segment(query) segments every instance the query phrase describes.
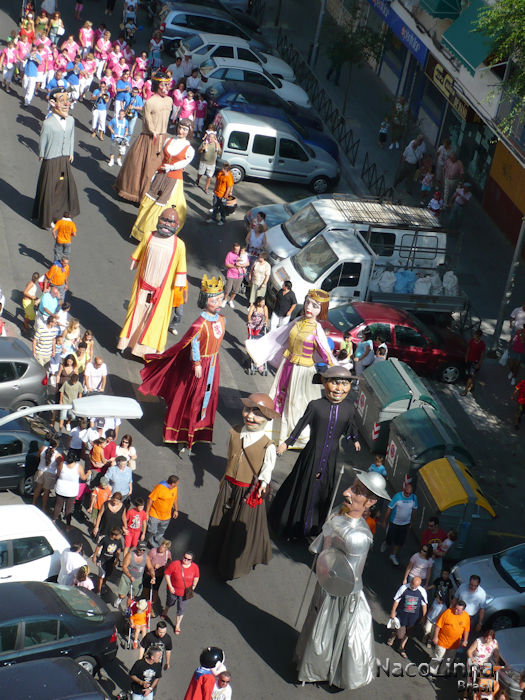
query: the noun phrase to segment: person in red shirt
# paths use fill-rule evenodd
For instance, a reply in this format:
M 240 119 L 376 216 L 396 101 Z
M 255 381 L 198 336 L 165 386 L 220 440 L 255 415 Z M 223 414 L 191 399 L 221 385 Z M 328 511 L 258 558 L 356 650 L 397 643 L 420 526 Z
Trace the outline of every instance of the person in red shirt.
M 474 333 L 468 344 L 465 357 L 467 380 L 462 396 L 465 396 L 474 389 L 474 380 L 475 374 L 479 371 L 485 355 L 486 346 L 482 338 L 482 331 L 478 329 Z
M 441 543 L 446 539 L 447 535 L 446 531 L 439 527 L 439 519 L 436 517 L 430 517 L 428 521 L 427 528 L 423 531 L 421 539 L 421 545 L 431 544 L 435 551 Z
M 125 548 L 122 556 L 125 557 L 130 549 L 136 547 L 139 541 L 144 541 L 148 517 L 144 509 L 145 506 L 144 499 L 139 497 L 134 500 L 133 505 L 126 513 L 126 519 L 128 531 L 125 536 Z
M 175 635 L 181 635 L 181 623 L 185 612 L 186 602 L 193 595 L 188 596 L 187 590 L 191 588 L 194 591 L 198 583 L 200 574 L 199 568 L 193 561 L 194 556 L 192 552 L 187 552 L 183 555 L 182 560 L 176 560 L 167 566 L 164 573 L 164 577 L 167 587 L 167 594 L 166 605 L 161 615 L 161 619 L 167 619 L 169 608 L 176 604 L 177 605 L 176 616 Z
M 515 412 L 514 421 L 514 428 L 517 430 L 519 426 L 523 412 L 525 409 L 525 380 L 521 380 L 515 387 L 511 399 L 517 398 L 516 408 Z

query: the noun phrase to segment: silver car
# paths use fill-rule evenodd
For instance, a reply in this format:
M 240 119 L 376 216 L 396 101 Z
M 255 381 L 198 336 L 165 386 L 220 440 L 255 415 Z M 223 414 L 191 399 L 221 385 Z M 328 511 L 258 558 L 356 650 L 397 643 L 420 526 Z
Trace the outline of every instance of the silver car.
M 485 590 L 487 597 L 485 612 L 485 620 L 490 627 L 497 630 L 525 624 L 525 543 L 504 550 L 496 554 L 470 558 L 461 561 L 452 569 L 451 573 L 455 586 L 468 582 L 471 575 L 478 575 L 481 579 L 481 587 Z
M 521 700 L 522 696 L 522 691 L 520 688 L 520 675 L 525 669 L 525 627 L 517 627 L 517 628 L 501 630 L 496 634 L 500 654 L 505 664 L 504 668 L 499 671 L 499 680 L 500 684 L 507 692 L 511 700 Z
M 45 370 L 37 363 L 28 347 L 19 338 L 3 337 L 0 341 L 0 407 L 12 411 L 36 405 L 41 405 L 47 403 L 47 378 Z

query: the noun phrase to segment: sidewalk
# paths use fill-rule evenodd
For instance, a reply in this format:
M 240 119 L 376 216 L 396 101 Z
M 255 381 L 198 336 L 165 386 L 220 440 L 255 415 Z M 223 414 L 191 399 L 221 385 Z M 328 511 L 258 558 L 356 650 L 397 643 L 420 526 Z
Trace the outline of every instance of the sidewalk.
M 482 208 L 480 203 L 473 198 L 466 213 L 462 229 L 462 254 L 457 272 L 461 286 L 470 298 L 474 313 L 483 320 L 482 329 L 489 339 L 494 328 L 514 248 Z M 377 142 L 379 124 L 384 115 L 391 113 L 394 97 L 371 68 L 366 66 L 361 68 L 353 67 L 347 109 L 347 122 L 360 142 L 356 166 L 347 165 L 345 174 L 356 194 L 367 195 L 367 190 L 360 174 L 366 152 L 370 162 L 375 162 L 379 173 L 384 175 L 387 186 L 392 185 L 402 152 L 408 141 L 416 135 L 416 131 L 408 134 L 405 143 L 400 144 L 400 150 L 379 149 Z M 320 5 L 320 0 L 288 0 L 282 2 L 280 28 L 306 60 L 314 36 Z M 349 76 L 348 64 L 343 67 L 338 87 L 325 79 L 329 64 L 325 51 L 327 39 L 322 30 L 318 59 L 314 71 L 319 81 L 342 111 L 344 96 Z M 263 28 L 265 34 L 277 36 L 277 29 L 274 24 L 278 0 L 268 0 Z M 518 273 L 508 313 L 525 298 L 525 280 L 523 275 Z M 401 185 L 395 192 L 395 201 L 411 204 L 419 204 L 419 198 L 410 197 Z M 508 338 L 508 324 L 505 324 L 502 338 Z

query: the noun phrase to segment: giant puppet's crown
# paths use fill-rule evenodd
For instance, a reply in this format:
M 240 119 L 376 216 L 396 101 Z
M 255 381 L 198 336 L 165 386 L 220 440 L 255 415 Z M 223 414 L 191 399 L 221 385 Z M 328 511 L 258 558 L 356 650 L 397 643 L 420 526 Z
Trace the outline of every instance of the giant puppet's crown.
M 221 277 L 215 278 L 217 277 L 208 278 L 207 275 L 204 275 L 201 281 L 201 291 L 208 295 L 214 295 L 222 293 L 224 285 L 223 281 Z
M 310 289 L 307 296 L 313 300 L 318 303 L 325 303 L 330 301 L 330 297 L 329 293 L 323 290 L 319 289 Z

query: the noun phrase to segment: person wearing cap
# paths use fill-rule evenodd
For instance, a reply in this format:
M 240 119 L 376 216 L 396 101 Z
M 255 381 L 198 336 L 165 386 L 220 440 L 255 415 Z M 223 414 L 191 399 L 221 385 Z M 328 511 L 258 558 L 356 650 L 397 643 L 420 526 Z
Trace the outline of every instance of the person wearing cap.
M 363 516 L 366 510 L 372 507 L 379 498 L 389 499 L 385 480 L 379 473 L 357 471 L 353 484 L 343 492 L 344 504 L 325 523 L 321 533 L 310 546 L 310 551 L 317 555 L 316 567 L 317 583 L 306 618 L 295 649 L 295 659 L 298 670 L 298 680 L 302 682 L 326 682 L 341 689 L 356 689 L 372 682 L 375 658 L 371 611 L 363 591 L 362 574 L 368 553 L 373 541 L 373 536 Z
M 53 224 L 61 218 L 64 212 L 68 211 L 71 217 L 76 217 L 80 212 L 77 190 L 71 165 L 74 157 L 74 118 L 68 114 L 71 106 L 69 94 L 66 89 L 58 87 L 49 93 L 49 105 L 52 113 L 43 123 L 39 143 L 39 157 L 41 164 L 32 214 L 32 219 L 36 220 L 41 228 L 50 230 Z
M 451 207 L 449 215 L 449 228 L 454 229 L 459 228 L 464 215 L 465 209 L 472 197 L 471 183 L 467 182 L 464 183 L 460 182 L 451 198 Z
M 230 429 L 226 468 L 213 509 L 206 538 L 203 557 L 215 566 L 217 572 L 222 579 L 229 580 L 248 574 L 257 564 L 267 564 L 271 558 L 271 548 L 264 500 L 276 461 L 276 445 L 263 433 L 268 421 L 278 418 L 279 414 L 274 410 L 272 399 L 265 393 L 255 393 L 241 400 L 243 425 L 236 425 Z
M 127 598 L 126 608 L 130 606 L 131 598 L 139 598 L 143 589 L 143 577 L 146 566 L 150 575 L 154 575 L 154 570 L 147 556 L 147 546 L 145 542 L 139 542 L 135 548 L 129 551 L 123 559 L 122 568 L 122 576 L 118 588 L 118 596 L 115 602 L 116 607 L 122 606 L 123 601 Z
M 306 426 L 310 426 L 310 438 L 297 460 L 292 471 L 281 486 L 269 509 L 269 522 L 273 531 L 282 537 L 297 538 L 318 535 L 327 517 L 336 481 L 337 463 L 341 435 L 351 441 L 358 452 L 361 448 L 353 420 L 354 412 L 353 403 L 347 399 L 353 376 L 346 368 L 339 366 L 327 367 L 319 373 L 324 389 L 324 397 L 310 402 L 305 412 L 289 436 L 277 449 L 277 454 L 281 455 L 293 445 Z
M 155 173 L 162 164 L 164 142 L 166 138 L 169 119 L 174 101 L 168 94 L 170 79 L 163 71 L 157 71 L 152 78 L 152 82 L 155 92 L 145 103 L 143 111 L 143 124 L 142 131 L 127 153 L 122 167 L 116 180 L 114 187 L 118 194 L 125 199 L 134 202 L 141 202 L 148 188 Z

